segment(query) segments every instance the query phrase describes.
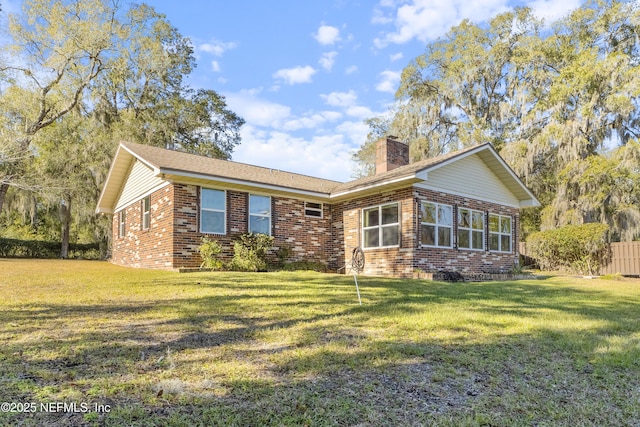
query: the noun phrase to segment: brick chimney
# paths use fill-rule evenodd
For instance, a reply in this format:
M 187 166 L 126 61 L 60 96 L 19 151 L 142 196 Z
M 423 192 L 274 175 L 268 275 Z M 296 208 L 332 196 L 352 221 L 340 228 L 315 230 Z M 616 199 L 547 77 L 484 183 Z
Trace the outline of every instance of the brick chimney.
M 409 164 L 409 146 L 401 141 L 397 140 L 395 136 L 388 136 L 390 137 L 380 139 L 377 143 L 376 150 L 376 174 L 378 174 L 386 172 L 401 166 Z

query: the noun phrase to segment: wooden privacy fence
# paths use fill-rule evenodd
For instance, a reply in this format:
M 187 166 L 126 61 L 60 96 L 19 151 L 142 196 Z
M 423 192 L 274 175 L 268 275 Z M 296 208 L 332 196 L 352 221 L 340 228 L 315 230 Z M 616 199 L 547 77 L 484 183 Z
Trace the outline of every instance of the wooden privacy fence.
M 617 242 L 610 245 L 611 250 L 609 259 L 603 260 L 600 270 L 600 274 L 612 274 L 619 273 L 623 275 L 640 275 L 640 241 L 635 241 L 633 242 Z
M 640 276 L 640 241 L 632 242 L 615 242 L 610 244 L 610 252 L 606 259 L 602 260 L 599 275 L 619 273 L 623 275 L 636 276 Z M 534 265 L 536 260 L 528 256 L 525 242 L 520 242 L 520 253 L 524 259 L 524 265 Z

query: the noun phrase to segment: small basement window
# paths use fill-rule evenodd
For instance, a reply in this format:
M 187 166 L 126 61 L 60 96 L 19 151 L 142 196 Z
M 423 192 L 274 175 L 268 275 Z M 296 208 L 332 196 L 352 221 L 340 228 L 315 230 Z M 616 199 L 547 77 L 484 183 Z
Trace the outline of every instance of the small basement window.
M 321 218 L 323 217 L 323 213 L 322 209 L 323 207 L 322 203 L 319 203 L 305 202 L 304 212 L 305 216 L 312 217 Z

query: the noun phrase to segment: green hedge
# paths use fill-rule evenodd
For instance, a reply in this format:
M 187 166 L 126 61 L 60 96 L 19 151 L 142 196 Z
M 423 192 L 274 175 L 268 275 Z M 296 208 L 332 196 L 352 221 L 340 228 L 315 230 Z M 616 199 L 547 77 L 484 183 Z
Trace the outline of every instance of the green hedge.
M 589 224 L 567 226 L 556 229 L 533 233 L 527 239 L 527 247 L 528 255 L 535 259 L 542 270 L 553 270 L 561 268 L 581 274 L 594 274 L 598 271 L 600 262 L 609 248 L 608 235 L 609 228 L 606 224 L 596 223 L 587 223 Z
M 56 242 L 0 238 L 0 257 L 35 258 L 60 258 L 61 242 Z M 98 243 L 82 244 L 70 243 L 68 258 L 77 259 L 100 259 L 100 248 Z

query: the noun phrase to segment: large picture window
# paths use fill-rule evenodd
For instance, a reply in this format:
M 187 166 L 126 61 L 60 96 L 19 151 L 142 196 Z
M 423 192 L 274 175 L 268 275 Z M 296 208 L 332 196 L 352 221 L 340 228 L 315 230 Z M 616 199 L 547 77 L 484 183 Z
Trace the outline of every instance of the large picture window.
M 508 216 L 493 214 L 489 214 L 489 249 L 493 251 L 508 252 L 512 252 L 512 219 Z
M 423 201 L 421 204 L 421 224 L 420 235 L 421 245 L 425 246 L 442 247 L 452 247 L 452 236 L 453 218 L 452 213 L 453 211 L 451 206 L 430 202 Z
M 251 195 L 249 197 L 249 222 L 248 231 L 254 233 L 259 233 L 269 235 L 271 235 L 271 197 L 267 196 Z
M 363 248 L 390 247 L 399 245 L 400 237 L 399 214 L 399 207 L 398 203 L 394 203 L 363 209 Z
M 484 249 L 484 214 L 482 211 L 478 211 L 465 208 L 458 208 L 458 247 L 463 249 L 482 250 Z
M 201 233 L 226 234 L 226 191 L 202 188 L 201 191 Z

